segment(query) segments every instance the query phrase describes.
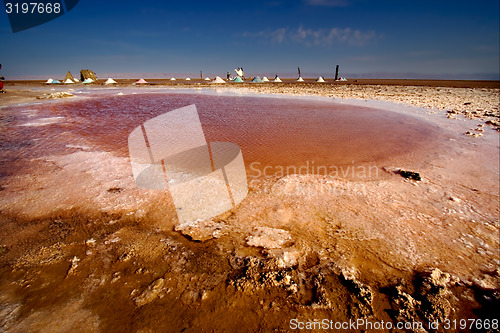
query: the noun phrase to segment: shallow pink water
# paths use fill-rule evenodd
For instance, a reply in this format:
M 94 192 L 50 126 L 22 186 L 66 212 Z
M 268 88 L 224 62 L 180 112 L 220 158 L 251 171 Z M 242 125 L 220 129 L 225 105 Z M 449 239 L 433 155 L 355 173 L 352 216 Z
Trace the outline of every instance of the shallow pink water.
M 330 172 L 332 166 L 341 167 L 368 165 L 378 166 L 408 159 L 418 161 L 420 155 L 444 139 L 439 128 L 422 120 L 396 113 L 375 109 L 301 99 L 277 98 L 262 98 L 251 96 L 232 96 L 170 93 L 154 94 L 117 95 L 34 105 L 16 108 L 15 116 L 0 120 L 6 129 L 1 135 L 0 158 L 5 166 L 24 159 L 64 151 L 66 144 L 74 138 L 85 137 L 103 150 L 116 152 L 119 156 L 128 156 L 127 138 L 130 132 L 145 121 L 161 114 L 186 105 L 196 104 L 207 141 L 227 141 L 237 143 L 241 148 L 249 176 L 259 176 L 266 166 L 267 175 L 281 172 L 290 173 L 304 173 L 304 166 L 308 166 L 307 172 L 321 174 Z M 19 126 L 38 119 L 55 119 L 54 123 L 42 126 Z M 342 178 L 350 178 L 349 173 Z

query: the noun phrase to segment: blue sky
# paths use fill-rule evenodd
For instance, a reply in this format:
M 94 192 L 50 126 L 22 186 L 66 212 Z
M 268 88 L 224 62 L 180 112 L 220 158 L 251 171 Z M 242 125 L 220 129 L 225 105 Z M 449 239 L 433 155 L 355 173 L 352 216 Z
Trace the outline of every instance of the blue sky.
M 86 67 L 100 75 L 118 73 L 134 73 L 131 77 L 148 73 L 164 73 L 167 77 L 175 72 L 197 77 L 201 69 L 207 74 L 221 75 L 239 66 L 244 66 L 246 74 L 295 75 L 298 65 L 306 76 L 324 75 L 331 78 L 338 63 L 343 76 L 359 77 L 499 79 L 499 0 L 453 1 L 428 1 L 306 0 L 160 1 L 81 0 L 75 8 L 59 18 L 28 30 L 12 33 L 5 10 L 0 13 L 0 63 L 4 66 L 0 74 L 7 78 L 44 77 L 63 77 L 68 69 L 75 73 Z

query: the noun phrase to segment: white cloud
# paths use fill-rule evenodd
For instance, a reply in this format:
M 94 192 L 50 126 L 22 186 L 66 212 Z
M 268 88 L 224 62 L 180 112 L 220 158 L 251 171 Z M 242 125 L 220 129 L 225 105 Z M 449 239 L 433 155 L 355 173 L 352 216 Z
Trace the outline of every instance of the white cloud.
M 275 43 L 281 43 L 285 40 L 286 36 L 287 29 L 285 28 L 280 28 L 271 32 L 271 37 L 272 35 L 271 41 Z
M 365 31 L 349 28 L 340 28 L 336 27 L 327 29 L 317 29 L 315 30 L 301 26 L 296 29 L 281 28 L 273 30 L 262 31 L 255 33 L 245 33 L 244 37 L 252 37 L 264 39 L 276 44 L 286 43 L 289 42 L 302 44 L 308 46 L 329 46 L 335 44 L 345 44 L 361 46 L 380 37 L 375 31 Z

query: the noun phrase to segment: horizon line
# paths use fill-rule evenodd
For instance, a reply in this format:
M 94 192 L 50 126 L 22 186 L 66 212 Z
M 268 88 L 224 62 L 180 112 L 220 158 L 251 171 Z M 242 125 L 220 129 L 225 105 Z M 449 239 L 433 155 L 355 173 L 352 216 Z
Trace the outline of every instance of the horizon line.
M 403 80 L 407 79 L 412 80 L 461 80 L 468 81 L 472 80 L 485 81 L 500 81 L 500 73 L 442 73 L 436 74 L 408 72 L 372 72 L 370 73 L 340 73 L 339 77 L 354 79 L 388 79 Z M 97 77 L 101 79 L 110 77 L 117 79 L 137 79 L 141 78 L 148 79 L 166 79 L 175 78 L 181 80 L 187 78 L 196 79 L 200 79 L 200 73 L 186 72 L 160 72 L 156 73 L 150 72 L 132 72 L 128 73 L 114 72 L 104 72 L 102 73 L 96 73 Z M 14 76 L 5 79 L 11 81 L 19 81 L 23 80 L 30 81 L 45 80 L 49 78 L 64 78 L 66 73 L 63 74 L 53 75 L 48 74 L 44 75 L 26 75 Z M 275 72 L 263 71 L 261 72 L 252 72 L 245 76 L 249 78 L 256 76 L 265 76 L 274 78 L 275 75 L 287 79 L 298 78 L 297 72 Z M 315 79 L 321 76 L 326 79 L 330 79 L 335 77 L 334 73 L 309 72 L 304 72 L 301 77 L 307 79 Z M 207 77 L 211 78 L 217 76 L 225 78 L 227 73 L 211 72 L 203 73 L 203 78 Z M 79 76 L 79 71 L 71 73 L 77 77 Z M 232 72 L 231 76 L 236 76 Z

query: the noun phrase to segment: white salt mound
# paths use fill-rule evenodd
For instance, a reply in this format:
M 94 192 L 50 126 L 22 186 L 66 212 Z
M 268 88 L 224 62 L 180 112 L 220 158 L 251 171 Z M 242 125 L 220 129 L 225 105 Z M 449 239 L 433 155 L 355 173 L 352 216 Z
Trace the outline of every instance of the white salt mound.
M 217 76 L 216 77 L 211 83 L 226 83 L 221 77 Z
M 55 93 L 46 94 L 42 96 L 38 96 L 35 98 L 40 99 L 50 99 L 61 98 L 74 97 L 74 95 L 68 92 L 53 92 Z

